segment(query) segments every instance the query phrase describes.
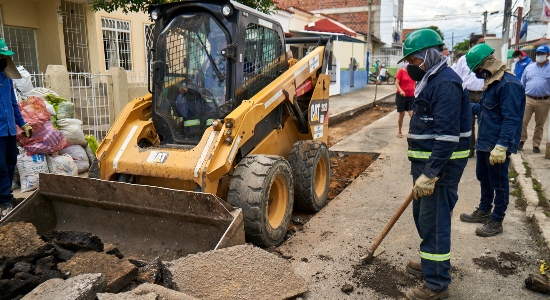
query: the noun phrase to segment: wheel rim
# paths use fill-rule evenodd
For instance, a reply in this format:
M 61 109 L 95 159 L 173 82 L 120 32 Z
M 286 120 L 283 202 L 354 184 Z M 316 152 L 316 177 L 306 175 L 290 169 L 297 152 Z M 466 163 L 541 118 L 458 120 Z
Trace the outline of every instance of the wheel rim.
M 287 206 L 288 200 L 288 193 L 287 186 L 285 180 L 281 177 L 277 177 L 274 181 L 270 189 L 268 203 L 268 222 L 272 228 L 276 228 L 280 226 L 284 218 Z
M 327 170 L 327 163 L 325 159 L 326 158 L 321 158 L 318 162 L 316 167 L 315 174 L 314 182 L 315 192 L 317 196 L 317 198 L 321 198 L 324 195 L 326 187 L 326 183 L 328 175 Z

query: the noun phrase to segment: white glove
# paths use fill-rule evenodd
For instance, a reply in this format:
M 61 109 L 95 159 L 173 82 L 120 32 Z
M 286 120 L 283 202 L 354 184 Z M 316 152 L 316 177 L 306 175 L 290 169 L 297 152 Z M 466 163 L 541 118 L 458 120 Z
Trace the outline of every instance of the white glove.
M 489 160 L 491 165 L 504 163 L 506 160 L 506 153 L 507 147 L 499 145 L 496 145 L 492 151 L 490 152 L 490 156 Z
M 421 197 L 426 196 L 432 195 L 434 191 L 436 181 L 437 182 L 439 178 L 439 177 L 430 178 L 423 174 L 421 174 L 419 178 L 415 181 L 415 183 L 413 187 L 413 197 L 415 200 Z

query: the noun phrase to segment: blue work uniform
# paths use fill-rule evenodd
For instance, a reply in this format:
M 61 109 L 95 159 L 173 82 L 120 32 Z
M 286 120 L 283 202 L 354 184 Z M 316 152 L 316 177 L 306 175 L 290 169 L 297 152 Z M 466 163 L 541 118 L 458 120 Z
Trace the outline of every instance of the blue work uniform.
M 458 199 L 458 184 L 465 168 L 469 154 L 472 118 L 468 93 L 462 87 L 462 79 L 446 64 L 428 78 L 428 83 L 414 101 L 414 110 L 411 118 L 408 137 L 408 156 L 411 163 L 411 173 L 413 177 L 413 183 L 422 173 L 430 178 L 439 177 L 432 195 L 420 198 L 413 202 L 413 214 L 416 227 L 422 240 L 420 246 L 420 253 L 424 283 L 431 291 L 438 292 L 446 290 L 451 281 L 450 270 L 450 240 L 451 218 L 450 213 L 453 209 Z
M 22 127 L 25 123 L 22 117 L 13 88 L 13 83 L 11 79 L 7 78 L 4 72 L 0 70 L 0 103 L 1 107 L 0 112 L 0 204 L 9 203 L 13 197 L 11 189 L 18 153 L 16 145 L 16 125 Z
M 478 115 L 479 135 L 476 145 L 477 154 L 476 169 L 476 175 L 481 187 L 481 196 L 479 210 L 490 211 L 494 207 L 491 218 L 495 221 L 502 222 L 509 202 L 509 183 L 508 179 L 509 155 L 517 152 L 522 130 L 522 122 L 526 103 L 525 90 L 519 79 L 509 73 L 505 73 L 501 80 L 491 84 L 483 94 L 480 103 L 472 103 L 472 113 Z M 490 165 L 489 161 L 490 153 L 496 145 L 507 146 L 505 163 Z
M 527 56 L 520 61 L 516 62 L 515 66 L 514 71 L 515 76 L 519 79 L 521 79 L 524 71 L 527 66 L 532 63 L 532 60 Z

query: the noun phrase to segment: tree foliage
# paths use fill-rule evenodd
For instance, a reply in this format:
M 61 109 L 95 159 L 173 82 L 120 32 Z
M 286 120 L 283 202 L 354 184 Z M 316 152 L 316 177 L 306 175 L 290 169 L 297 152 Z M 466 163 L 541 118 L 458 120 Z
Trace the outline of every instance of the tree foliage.
M 465 40 L 454 45 L 453 50 L 455 52 L 461 51 L 465 52 L 468 51 L 469 47 L 469 38 L 465 39 Z
M 181 0 L 92 0 L 91 5 L 94 11 L 98 11 L 103 10 L 107 12 L 112 12 L 121 9 L 124 13 L 135 12 L 147 12 L 148 6 L 152 4 L 161 4 L 173 2 L 178 2 Z M 267 14 L 271 14 L 277 10 L 276 6 L 272 0 L 236 0 L 240 3 Z
M 440 36 L 442 41 L 444 41 L 444 34 L 439 30 L 438 26 L 433 25 L 431 26 L 426 27 L 430 29 L 431 29 L 437 32 Z

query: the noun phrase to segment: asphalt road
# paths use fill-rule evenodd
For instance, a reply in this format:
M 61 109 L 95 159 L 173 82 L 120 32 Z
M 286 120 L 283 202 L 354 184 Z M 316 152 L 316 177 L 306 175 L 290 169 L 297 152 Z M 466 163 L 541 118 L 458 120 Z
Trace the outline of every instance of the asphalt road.
M 412 180 L 409 174 L 410 166 L 406 156 L 406 138 L 397 138 L 397 115 L 395 111 L 335 145 L 330 150 L 380 153 L 379 158 L 358 178 L 305 225 L 303 231 L 299 231 L 279 248 L 280 252 L 290 259 L 295 272 L 307 280 L 309 292 L 304 295 L 303 299 L 402 299 L 406 289 L 422 283 L 405 272 L 405 265 L 408 260 L 419 260 L 418 249 L 420 241 L 413 222 L 410 206 L 381 245 L 386 251 L 373 260 L 372 265 L 358 266 L 359 258 L 366 250 L 408 194 L 412 186 Z M 504 224 L 504 232 L 496 237 L 484 238 L 475 235 L 476 224 L 463 223 L 459 219 L 460 213 L 473 211 L 479 200 L 479 185 L 475 175 L 475 158 L 471 158 L 459 186 L 459 198 L 452 221 L 452 245 L 451 256 L 453 281 L 450 287 L 450 299 L 548 299 L 545 295 L 538 294 L 525 289 L 524 280 L 528 274 L 538 272 L 538 252 L 531 237 L 523 212 L 516 208 L 512 197 Z M 341 286 L 351 283 L 353 290 L 348 294 L 342 293 Z M 488 270 L 480 265 L 489 265 Z M 408 125 L 408 116 L 404 123 Z

